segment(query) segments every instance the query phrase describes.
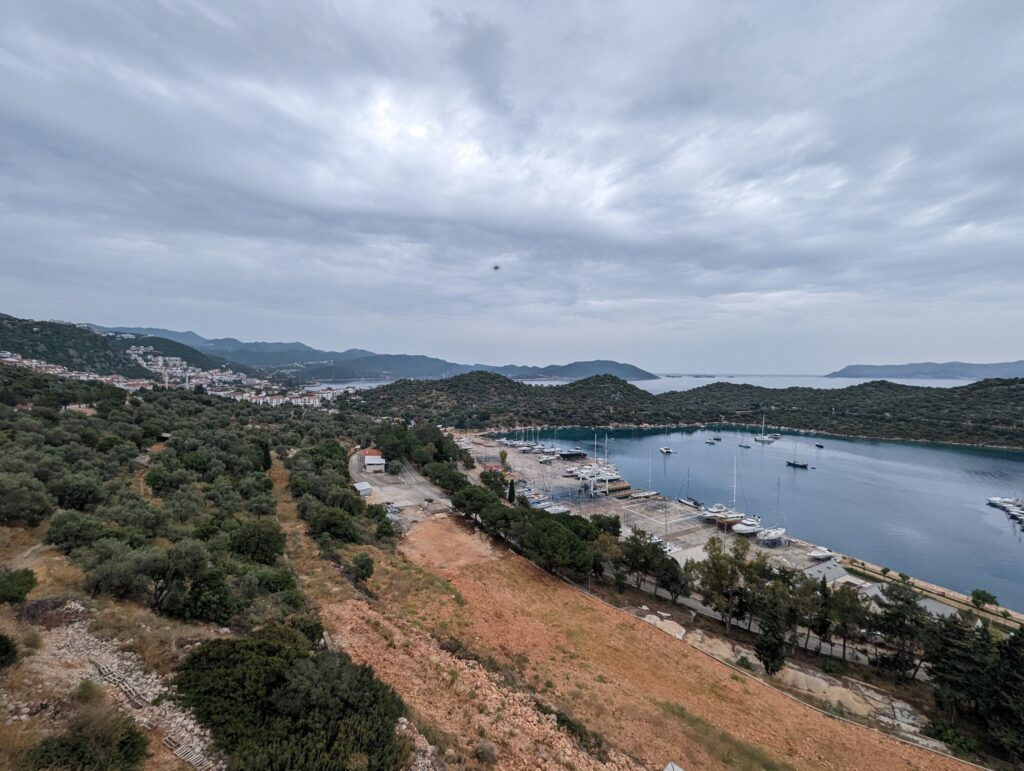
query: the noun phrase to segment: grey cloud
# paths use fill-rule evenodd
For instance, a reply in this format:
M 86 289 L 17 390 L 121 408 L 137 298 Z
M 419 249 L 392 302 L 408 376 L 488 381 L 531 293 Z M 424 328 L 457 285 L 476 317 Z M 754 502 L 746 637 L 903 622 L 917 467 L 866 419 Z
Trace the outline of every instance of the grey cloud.
M 0 302 L 6 312 L 100 322 L 190 327 L 207 334 L 430 353 L 455 359 L 542 362 L 595 356 L 624 358 L 655 369 L 827 370 L 853 359 L 1020 358 L 1002 330 L 1024 321 L 1018 290 L 1024 285 L 1024 162 L 1018 131 L 1024 112 L 1018 76 L 1024 60 L 1024 21 L 1017 3 L 727 4 L 436 4 L 94 2 L 59 7 L 38 3 L 10 7 L 0 32 Z

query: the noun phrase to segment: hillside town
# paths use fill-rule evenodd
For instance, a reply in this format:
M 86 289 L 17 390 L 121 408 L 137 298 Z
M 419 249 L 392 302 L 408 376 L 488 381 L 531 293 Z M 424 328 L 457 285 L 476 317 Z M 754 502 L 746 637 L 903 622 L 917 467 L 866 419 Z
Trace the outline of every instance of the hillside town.
M 286 389 L 268 380 L 223 368 L 206 370 L 190 365 L 180 357 L 164 356 L 151 347 L 133 346 L 126 351 L 134 361 L 154 374 L 152 378 L 132 378 L 121 375 L 103 375 L 93 372 L 73 370 L 38 359 L 26 358 L 11 351 L 0 351 L 0 365 L 19 367 L 63 378 L 81 381 L 100 381 L 131 393 L 156 387 L 200 390 L 210 395 L 262 405 L 276 406 L 291 405 L 310 407 L 322 407 L 325 400 L 329 402 L 341 395 L 351 395 L 355 390 L 326 387 L 318 391 L 306 388 Z

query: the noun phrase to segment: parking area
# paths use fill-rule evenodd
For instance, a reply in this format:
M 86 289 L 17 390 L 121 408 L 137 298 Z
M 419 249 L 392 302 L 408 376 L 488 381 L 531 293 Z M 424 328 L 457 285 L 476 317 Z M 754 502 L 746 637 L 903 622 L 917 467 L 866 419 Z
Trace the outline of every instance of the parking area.
M 373 490 L 368 499 L 369 503 L 387 504 L 397 509 L 401 520 L 410 524 L 451 510 L 451 500 L 442 496 L 428 481 L 406 468 L 398 475 L 383 473 L 367 473 L 364 469 L 362 451 L 352 454 L 349 465 L 352 482 L 368 482 Z

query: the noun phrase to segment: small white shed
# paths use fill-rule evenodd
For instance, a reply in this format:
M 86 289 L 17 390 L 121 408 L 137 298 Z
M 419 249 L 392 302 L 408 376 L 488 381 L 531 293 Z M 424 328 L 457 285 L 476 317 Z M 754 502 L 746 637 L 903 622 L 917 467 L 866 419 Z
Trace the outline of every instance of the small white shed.
M 370 496 L 372 490 L 372 486 L 367 482 L 358 482 L 354 484 L 354 489 L 358 492 L 360 496 L 365 498 Z

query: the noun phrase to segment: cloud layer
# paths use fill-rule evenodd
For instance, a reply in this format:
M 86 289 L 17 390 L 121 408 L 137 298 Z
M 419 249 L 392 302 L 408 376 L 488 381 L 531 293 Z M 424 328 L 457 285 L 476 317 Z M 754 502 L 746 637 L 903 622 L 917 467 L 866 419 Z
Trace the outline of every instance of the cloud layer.
M 1024 11 L 1018 3 L 665 3 L 383 4 L 96 0 L 76 4 L 16 3 L 0 26 L 0 224 L 3 310 L 21 315 L 193 329 L 208 336 L 302 340 L 321 347 L 428 353 L 458 360 L 536 363 L 595 357 L 624 359 L 658 370 L 820 372 L 854 361 L 1022 358 L 1016 331 L 1024 325 L 1024 149 L 1019 128 L 1023 121 Z

